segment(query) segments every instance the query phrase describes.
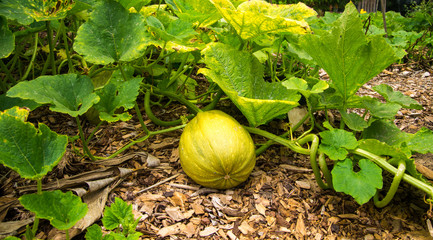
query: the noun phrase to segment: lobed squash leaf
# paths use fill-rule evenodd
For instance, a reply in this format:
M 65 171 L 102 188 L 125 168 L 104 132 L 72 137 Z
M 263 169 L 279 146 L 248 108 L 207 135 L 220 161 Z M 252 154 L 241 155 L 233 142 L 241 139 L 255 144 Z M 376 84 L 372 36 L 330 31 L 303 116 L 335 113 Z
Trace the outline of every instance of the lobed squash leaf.
M 271 4 L 265 1 L 259 0 L 246 1 L 240 4 L 237 8 L 228 0 L 211 0 L 222 16 L 237 32 L 242 39 L 247 40 L 270 34 L 283 33 L 296 33 L 303 34 L 309 32 L 309 27 L 307 23 L 304 19 L 318 14 L 313 10 L 302 3 L 283 5 Z
M 424 154 L 429 153 L 433 153 L 433 131 L 429 129 L 423 127 L 423 128 L 414 134 L 412 134 L 408 137 L 409 139 L 407 143 L 408 148 L 412 151 Z
M 49 129 L 49 127 L 41 123 L 39 125 L 39 129 L 37 129 L 30 123 L 22 121 L 26 116 L 21 110 L 17 110 L 15 114 L 9 115 L 12 111 L 0 112 L 0 163 L 18 172 L 22 178 L 31 179 L 40 179 L 53 169 L 61 159 L 66 150 L 67 141 L 67 136 L 57 134 Z
M 0 14 L 8 18 L 9 19 L 18 21 L 20 24 L 27 25 L 31 24 L 34 20 L 39 21 L 49 21 L 58 19 L 62 19 L 66 16 L 68 11 L 74 7 L 75 3 L 74 1 L 66 0 L 2 0 L 0 3 Z
M 19 198 L 20 203 L 27 209 L 35 213 L 37 217 L 49 220 L 52 226 L 60 230 L 67 230 L 74 226 L 79 220 L 85 216 L 88 210 L 87 204 L 82 202 L 80 197 L 73 194 L 70 191 L 65 193 L 59 190 L 53 191 L 45 191 L 41 193 L 28 194 L 24 195 Z
M 319 146 L 319 150 L 326 154 L 330 159 L 335 160 L 344 160 L 348 154 L 348 149 L 350 150 L 355 149 L 358 145 L 357 141 L 353 133 L 340 129 L 331 129 L 331 130 L 320 132 L 321 142 Z
M 280 115 L 285 114 L 291 109 L 297 106 L 301 96 L 294 90 L 289 90 L 280 82 L 269 83 L 264 81 L 263 77 L 264 73 L 263 65 L 259 62 L 255 56 L 247 52 L 237 50 L 227 45 L 220 43 L 210 43 L 202 52 L 205 57 L 206 69 L 203 68 L 199 71 L 204 74 L 219 85 L 244 115 L 247 119 L 251 126 L 259 126 Z
M 347 126 L 348 127 L 352 130 L 357 131 L 362 131 L 369 126 L 367 122 L 362 117 L 355 113 L 348 113 L 344 111 L 340 111 L 340 112 L 342 119 Z
M 422 105 L 420 105 L 417 101 L 406 95 L 398 91 L 394 91 L 391 86 L 384 84 L 379 84 L 381 85 L 374 86 L 373 89 L 383 96 L 387 102 L 394 103 L 396 103 L 400 105 L 404 108 L 417 109 L 422 109 Z
M 64 75 L 46 76 L 41 76 L 34 80 L 19 83 L 7 91 L 7 96 L 12 97 L 17 97 L 34 101 L 39 104 L 51 104 L 50 109 L 54 111 L 68 114 L 74 117 L 84 114 L 91 106 L 99 101 L 99 97 L 93 92 L 93 86 L 89 77 L 84 75 L 70 74 L 62 74 Z
M 365 159 L 361 159 L 358 163 L 360 170 L 356 172 L 353 169 L 353 165 L 352 160 L 347 158 L 343 161 L 336 162 L 332 171 L 332 180 L 335 191 L 339 192 L 343 192 L 350 195 L 354 198 L 356 202 L 362 205 L 370 200 L 376 193 L 378 189 L 382 189 L 383 185 L 382 178 L 382 169 L 375 164 L 369 160 Z
M 218 11 L 212 3 L 208 0 L 166 0 L 166 2 L 178 17 L 183 20 L 192 23 L 198 27 L 207 27 L 211 25 L 217 21 L 222 18 Z
M 95 103 L 95 107 L 99 112 L 99 116 L 101 120 L 109 122 L 124 121 L 128 121 L 132 116 L 127 112 L 118 113 L 117 111 L 122 108 L 126 110 L 133 108 L 137 97 L 139 93 L 140 85 L 142 78 L 132 78 L 127 81 L 121 82 L 111 82 L 96 92 L 101 100 L 96 104 Z
M 146 29 L 146 22 L 144 17 L 138 13 L 131 13 L 127 10 L 119 3 L 113 0 L 104 0 L 97 3 L 88 21 L 80 26 L 77 33 L 73 47 L 79 54 L 83 55 L 86 60 L 95 64 L 107 64 L 120 61 L 126 62 L 134 60 L 142 56 L 147 47 L 151 42 L 153 38 Z
M 102 218 L 102 222 L 105 228 L 109 230 L 112 230 L 121 226 L 123 227 L 123 231 L 124 235 L 130 235 L 128 234 L 135 235 L 135 230 L 139 220 L 134 220 L 134 215 L 132 211 L 132 205 L 125 202 L 119 198 L 115 198 L 115 202 L 111 206 L 104 209 L 104 217 Z
M 391 102 L 382 103 L 381 101 L 376 98 L 364 98 L 363 103 L 366 109 L 369 110 L 370 114 L 375 117 L 379 118 L 388 119 L 393 119 L 397 113 L 401 108 L 401 105 L 397 103 Z
M 319 65 L 329 74 L 331 80 L 330 85 L 343 97 L 342 106 L 356 93 L 358 89 L 388 66 L 403 56 L 396 53 L 390 45 L 380 36 L 366 36 L 363 31 L 363 26 L 357 10 L 353 3 L 348 3 L 344 12 L 338 20 L 333 23 L 331 31 L 318 31 L 314 34 L 308 34 L 301 37 L 300 45 L 313 59 Z

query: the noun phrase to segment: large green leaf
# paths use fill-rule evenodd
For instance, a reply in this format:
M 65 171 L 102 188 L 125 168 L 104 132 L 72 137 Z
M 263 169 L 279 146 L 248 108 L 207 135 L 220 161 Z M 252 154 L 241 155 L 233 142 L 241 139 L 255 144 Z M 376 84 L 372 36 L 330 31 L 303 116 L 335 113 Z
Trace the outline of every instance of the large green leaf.
M 154 38 L 151 42 L 155 46 L 179 52 L 189 52 L 203 49 L 205 45 L 201 39 L 197 35 L 199 34 L 193 28 L 193 24 L 186 20 L 177 18 L 167 13 L 167 11 L 163 11 L 151 5 L 151 6 L 144 7 L 140 13 L 146 17 L 146 21 L 150 31 L 151 31 Z
M 47 76 L 41 76 L 34 80 L 26 82 L 21 82 L 14 86 L 7 92 L 7 96 L 12 97 L 19 97 L 19 98 L 32 100 L 40 104 L 51 104 L 50 109 L 54 111 L 68 114 L 74 117 L 84 114 L 91 106 L 99 101 L 99 97 L 93 92 L 93 84 L 88 76 L 72 74 L 63 74 L 65 75 Z
M 74 1 L 66 0 L 2 0 L 0 3 L 0 14 L 12 20 L 17 20 L 20 24 L 27 25 L 31 24 L 34 20 L 39 21 L 48 21 L 57 19 L 61 19 L 66 17 L 68 11 L 75 5 Z
M 166 0 L 166 3 L 171 7 L 174 12 L 179 18 L 192 23 L 198 27 L 206 27 L 213 24 L 217 21 L 222 18 L 218 11 L 212 3 L 208 0 Z
M 357 131 L 363 131 L 363 129 L 368 127 L 368 125 L 367 121 L 363 120 L 365 119 L 359 115 L 355 113 L 348 113 L 344 111 L 340 111 L 340 112 L 342 119 L 347 126 L 352 130 Z
M 361 159 L 358 163 L 360 170 L 356 172 L 353 169 L 353 164 L 350 159 L 346 159 L 343 161 L 338 161 L 335 165 L 332 171 L 332 180 L 335 191 L 339 192 L 343 192 L 352 196 L 359 204 L 363 204 L 367 202 L 376 194 L 377 190 L 382 188 L 383 184 L 382 179 L 382 169 L 372 162 L 366 159 Z
M 120 4 L 112 0 L 103 0 L 98 3 L 91 15 L 90 20 L 80 26 L 75 39 L 74 46 L 75 51 L 84 56 L 87 61 L 97 64 L 107 64 L 120 61 L 132 61 L 142 56 L 145 50 L 150 43 L 151 35 L 146 30 L 146 22 L 143 16 L 137 13 L 130 13 Z
M 319 148 L 322 152 L 326 154 L 330 159 L 335 160 L 344 160 L 349 153 L 347 149 L 351 150 L 356 148 L 358 145 L 357 141 L 353 133 L 340 129 L 330 129 L 332 130 L 320 132 L 320 135 L 322 139 Z
M 161 21 L 157 18 L 153 16 L 146 17 L 146 21 L 149 27 L 158 34 L 158 35 L 164 42 L 168 41 L 177 40 L 181 41 L 186 38 L 190 37 L 197 34 L 193 29 L 191 23 L 181 19 L 177 19 L 172 21 L 165 27 Z
M 308 23 L 303 19 L 316 15 L 316 12 L 302 3 L 286 5 L 271 4 L 265 1 L 257 0 L 247 1 L 241 4 L 237 8 L 228 0 L 211 0 L 220 13 L 224 18 L 237 32 L 244 40 L 252 39 L 263 35 L 279 33 L 298 33 L 302 34 L 307 32 L 309 28 Z
M 408 142 L 407 145 L 410 150 L 416 152 L 424 154 L 429 153 L 433 153 L 433 131 L 429 129 L 425 128 L 423 128 L 414 134 L 409 136 Z
M 11 54 L 15 47 L 15 38 L 11 31 L 8 29 L 7 20 L 5 17 L 0 16 L 0 59 L 8 57 Z
M 122 108 L 125 110 L 131 109 L 134 105 L 139 92 L 140 84 L 143 78 L 134 78 L 124 82 L 118 83 L 115 82 L 107 84 L 107 85 L 96 93 L 100 96 L 100 101 L 94 106 L 99 112 L 99 116 L 101 120 L 109 122 L 122 121 L 128 121 L 132 117 L 129 113 L 125 112 L 119 113 L 116 111 Z
M 252 126 L 257 126 L 263 124 L 280 115 L 285 114 L 291 109 L 297 106 L 301 96 L 296 91 L 287 89 L 281 82 L 268 83 L 264 81 L 263 77 L 264 73 L 263 65 L 259 62 L 255 56 L 250 53 L 236 50 L 227 45 L 220 43 L 211 43 L 203 52 L 207 69 L 200 69 L 200 72 L 204 74 L 219 85 L 244 115 Z
M 21 204 L 27 209 L 35 213 L 37 217 L 49 220 L 52 226 L 60 230 L 67 230 L 74 226 L 79 220 L 85 216 L 88 210 L 87 204 L 82 202 L 81 198 L 69 192 L 64 193 L 59 190 L 54 191 L 46 191 L 39 194 L 37 193 L 24 195 L 19 198 Z
M 384 84 L 379 84 L 381 85 L 374 86 L 373 89 L 383 96 L 387 102 L 400 104 L 401 106 L 405 108 L 418 109 L 422 109 L 422 105 L 421 105 L 415 100 L 410 97 L 405 95 L 402 93 L 398 91 L 394 91 L 391 86 Z
M 66 150 L 67 140 L 67 136 L 59 135 L 52 131 L 45 125 L 40 122 L 38 131 L 31 123 L 24 122 L 22 118 L 15 117 L 0 111 L 0 163 L 14 170 L 19 173 L 21 177 L 28 179 L 40 179 L 48 173 L 61 159 Z
M 283 87 L 284 86 L 288 89 L 299 91 L 302 95 L 308 98 L 313 94 L 317 94 L 321 93 L 326 90 L 329 86 L 326 82 L 322 80 L 318 80 L 318 81 L 313 84 L 315 85 L 310 86 L 306 80 L 295 77 L 291 77 L 282 83 Z
M 375 120 L 370 126 L 364 130 L 363 135 L 363 139 L 376 139 L 389 145 L 394 146 L 400 146 L 403 141 L 404 143 L 407 139 L 407 133 L 401 131 L 392 121 L 380 120 Z
M 11 108 L 15 106 L 21 107 L 25 107 L 31 110 L 31 111 L 35 109 L 41 105 L 31 100 L 26 100 L 19 98 L 14 98 L 6 96 L 6 94 L 2 94 L 4 95 L 0 95 L 0 111 L 2 111 Z
M 390 102 L 383 103 L 379 100 L 376 98 L 366 98 L 362 101 L 366 109 L 369 110 L 370 114 L 375 117 L 380 118 L 389 119 L 393 119 L 397 113 L 401 108 L 401 105 L 396 103 Z
M 300 43 L 301 47 L 329 74 L 331 80 L 330 83 L 343 98 L 343 104 L 356 93 L 359 88 L 399 58 L 389 44 L 380 36 L 366 36 L 363 31 L 363 26 L 356 8 L 352 3 L 346 4 L 346 9 L 339 19 L 333 23 L 333 28 L 329 31 L 320 31 L 315 34 L 303 35 Z

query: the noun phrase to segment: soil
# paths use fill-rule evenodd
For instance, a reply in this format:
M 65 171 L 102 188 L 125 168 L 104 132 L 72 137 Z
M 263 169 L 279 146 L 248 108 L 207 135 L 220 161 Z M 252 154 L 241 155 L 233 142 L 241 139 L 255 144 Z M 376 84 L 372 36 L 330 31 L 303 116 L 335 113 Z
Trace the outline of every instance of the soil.
M 136 218 L 140 218 L 137 229 L 142 234 L 142 239 L 302 239 L 433 239 L 428 226 L 432 217 L 431 206 L 425 201 L 423 193 L 403 182 L 392 202 L 384 208 L 377 208 L 371 201 L 361 206 L 349 196 L 332 190 L 322 190 L 317 185 L 310 167 L 308 157 L 294 153 L 279 145 L 274 145 L 257 157 L 257 164 L 249 179 L 238 187 L 227 190 L 217 190 L 200 187 L 185 175 L 179 163 L 178 143 L 181 130 L 158 135 L 133 146 L 114 159 L 95 162 L 80 157 L 81 148 L 78 140 L 69 145 L 66 153 L 59 165 L 44 179 L 43 186 L 47 189 L 73 190 L 89 204 L 89 215 L 69 232 L 76 239 L 84 239 L 85 229 L 93 223 L 103 226 L 100 220 L 104 206 L 109 205 L 118 197 L 131 204 Z M 385 83 L 415 99 L 424 106 L 423 110 L 402 109 L 395 120 L 400 129 L 413 133 L 423 127 L 433 129 L 433 78 L 428 71 L 405 68 L 395 68 L 379 75 L 360 90 L 360 95 L 375 95 L 372 86 Z M 34 182 L 22 179 L 14 172 L 0 165 L 0 225 L 12 224 L 9 232 L 19 237 L 25 230 L 25 225 L 31 223 L 32 215 L 21 206 L 16 198 L 23 194 L 35 191 Z M 140 124 L 134 116 L 133 120 L 101 126 L 90 143 L 90 148 L 97 156 L 108 156 L 135 139 L 142 137 Z M 56 132 L 70 136 L 77 136 L 75 120 L 65 115 L 54 113 L 44 107 L 31 113 L 29 120 L 35 124 L 43 122 Z M 427 179 L 433 180 L 433 154 L 419 155 L 413 156 L 420 170 Z M 172 104 L 165 110 L 156 106 L 153 113 L 162 119 L 174 119 L 188 112 L 184 107 Z M 41 220 L 37 237 L 43 239 L 64 239 L 64 234 L 52 228 L 48 221 Z M 285 120 L 275 120 L 266 127 L 275 134 L 283 134 L 282 126 Z M 240 116 L 236 109 L 227 101 L 217 107 L 235 116 Z M 95 125 L 86 122 L 84 129 L 87 135 L 91 133 Z M 162 129 L 145 118 L 147 126 L 152 130 Z M 266 139 L 252 135 L 255 143 L 263 143 Z M 385 173 L 386 188 L 392 178 Z M 0 237 L 6 230 L 0 226 Z M 327 79 L 326 73 L 321 73 L 322 78 Z

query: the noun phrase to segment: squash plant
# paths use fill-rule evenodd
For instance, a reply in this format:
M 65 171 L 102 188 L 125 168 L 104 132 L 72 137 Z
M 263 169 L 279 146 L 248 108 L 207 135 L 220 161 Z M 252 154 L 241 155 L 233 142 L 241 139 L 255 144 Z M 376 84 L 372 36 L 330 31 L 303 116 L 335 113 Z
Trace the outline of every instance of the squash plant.
M 275 142 L 286 146 L 295 152 L 308 155 L 318 186 L 351 195 L 358 203 L 363 204 L 372 199 L 378 207 L 383 207 L 391 200 L 402 180 L 420 189 L 433 199 L 433 187 L 416 171 L 411 154 L 432 152 L 433 132 L 427 128 L 413 134 L 401 132 L 392 121 L 399 108 L 423 108 L 417 102 L 386 85 L 380 85 L 372 88 L 386 100 L 355 95 L 358 89 L 391 64 L 404 56 L 404 51 L 391 47 L 380 35 L 366 35 L 359 14 L 352 3 L 347 4 L 345 12 L 324 28 L 311 30 L 307 20 L 316 17 L 316 12 L 302 3 L 287 5 L 270 4 L 261 0 L 246 1 L 214 0 L 201 1 L 169 0 L 150 6 L 148 0 L 56 1 L 25 1 L 5 0 L 0 3 L 0 66 L 6 77 L 1 86 L 6 95 L 0 97 L 0 107 L 6 109 L 20 105 L 34 109 L 41 105 L 49 105 L 52 111 L 70 115 L 77 121 L 78 135 L 69 140 L 80 139 L 83 147 L 83 156 L 92 159 L 115 157 L 133 145 L 161 133 L 183 129 L 188 119 L 214 108 L 221 99 L 230 99 L 247 120 L 250 126 L 243 126 L 248 132 L 269 138 L 269 142 L 254 151 L 259 154 Z M 93 155 L 88 145 L 100 125 L 132 119 L 130 108 L 134 110 L 143 130 L 140 136 L 110 156 Z M 39 180 L 59 161 L 67 142 L 66 137 L 55 135 L 42 123 L 38 131 L 27 123 L 3 113 L 0 119 L 20 131 L 30 131 L 36 140 L 50 136 L 43 146 L 35 146 L 34 151 L 40 152 L 55 143 L 56 154 L 51 154 L 49 162 L 38 158 L 28 168 L 41 170 L 21 176 Z M 262 130 L 261 126 L 277 118 L 282 118 L 292 109 L 300 106 L 306 108 L 308 113 L 286 133 L 281 136 Z M 151 109 L 165 107 L 174 101 L 184 105 L 190 114 L 169 120 L 158 119 Z M 32 42 L 28 68 L 20 69 L 21 42 Z M 318 111 L 326 112 L 331 110 L 337 112 L 341 120 L 338 127 L 333 122 L 316 119 Z M 382 200 L 380 195 L 383 185 L 383 169 L 395 176 L 389 190 Z M 8 154 L 8 145 L 0 150 L 0 162 L 21 173 Z M 88 136 L 84 135 L 83 127 L 87 117 L 96 120 L 95 130 Z M 198 83 L 190 76 L 196 73 L 203 74 L 208 82 L 201 87 L 202 92 L 196 93 Z M 41 52 L 39 31 L 47 31 L 48 54 Z M 297 138 L 287 137 L 308 119 L 310 127 Z M 317 73 L 321 67 L 331 76 L 329 81 L 318 80 Z M 155 124 L 165 128 L 150 132 L 143 114 Z M 39 70 L 35 64 L 36 55 L 46 60 Z M 55 60 L 54 51 L 65 52 L 65 56 Z M 51 24 L 57 25 L 57 34 L 53 37 Z M 10 144 L 13 139 L 5 139 L 1 144 Z M 45 197 L 57 199 L 57 193 Z M 55 45 L 60 36 L 63 44 Z M 66 229 L 70 226 L 66 223 L 59 228 Z M 327 158 L 333 163 L 330 171 Z M 361 170 L 353 171 L 355 165 Z M 96 113 L 96 118 L 91 118 L 92 113 Z M 33 80 L 25 81 L 31 75 Z M 37 212 L 41 210 L 28 207 Z
M 39 218 L 48 219 L 53 226 L 60 230 L 66 230 L 66 239 L 69 239 L 68 231 L 75 223 L 86 215 L 87 211 L 87 205 L 81 201 L 80 197 L 74 195 L 70 192 L 64 193 L 59 190 L 53 191 L 42 191 L 42 179 L 61 159 L 66 150 L 67 137 L 63 135 L 59 135 L 51 130 L 45 125 L 41 123 L 38 130 L 30 123 L 26 122 L 29 111 L 15 107 L 0 113 L 0 131 L 1 135 L 0 148 L 0 163 L 16 171 L 24 178 L 37 181 L 37 193 L 23 195 L 19 199 L 20 203 L 27 209 L 35 213 L 36 216 L 32 230 L 26 232 L 27 239 L 32 239 L 35 235 L 38 228 Z

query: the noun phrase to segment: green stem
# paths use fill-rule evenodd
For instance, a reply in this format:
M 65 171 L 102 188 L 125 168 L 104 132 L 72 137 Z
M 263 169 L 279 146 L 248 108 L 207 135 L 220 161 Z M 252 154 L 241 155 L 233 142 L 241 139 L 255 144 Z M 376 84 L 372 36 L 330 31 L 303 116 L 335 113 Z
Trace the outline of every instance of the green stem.
M 208 105 L 202 108 L 202 111 L 206 111 L 214 109 L 223 95 L 224 94 L 223 90 L 219 89 L 216 95 Z
M 34 28 L 29 28 L 22 31 L 14 32 L 15 38 L 25 37 L 26 36 L 32 34 L 37 33 L 46 29 L 46 25 L 44 25 Z
M 329 188 L 331 188 L 333 187 L 332 182 L 332 176 L 328 168 L 325 157 L 324 153 L 323 153 L 319 151 L 319 165 L 325 179 Z
M 38 229 L 39 222 L 39 218 L 37 217 L 36 216 L 33 224 L 32 229 L 33 236 L 36 236 L 36 233 Z M 36 180 L 37 184 L 37 194 L 42 194 L 42 182 L 41 178 L 40 178 Z
M 260 147 L 255 151 L 256 155 L 260 155 L 261 154 L 265 151 L 272 145 L 276 142 L 272 140 L 268 140 L 267 142 Z M 285 133 L 279 136 L 279 137 L 284 138 L 288 136 L 289 132 L 285 132 Z
M 385 197 L 381 200 L 379 200 L 379 191 L 377 191 L 374 197 L 374 203 L 376 207 L 381 208 L 385 207 L 393 198 L 397 191 L 400 183 L 404 175 L 406 170 L 406 166 L 405 161 L 401 161 L 398 166 L 397 172 L 396 173 L 391 184 L 390 188 L 387 193 Z
M 262 136 L 272 140 L 273 141 L 281 144 L 298 153 L 303 154 L 309 155 L 311 150 L 303 148 L 297 145 L 296 146 L 296 142 L 283 138 L 268 132 L 267 131 L 252 127 L 244 126 L 243 126 L 248 132 Z
M 146 140 L 152 136 L 159 134 L 161 134 L 177 130 L 184 128 L 187 125 L 183 124 L 185 125 L 181 125 L 170 128 L 160 130 L 156 131 L 150 131 L 149 134 L 143 137 L 136 140 L 132 141 L 128 144 L 123 147 L 111 155 L 107 157 L 95 157 L 98 159 L 109 159 L 114 157 L 118 155 L 130 147 L 138 143 L 142 142 Z
M 367 158 L 371 160 L 379 166 L 385 170 L 393 174 L 394 175 L 396 175 L 398 171 L 395 167 L 388 163 L 386 159 L 381 157 L 362 149 L 358 148 L 350 152 Z M 402 178 L 404 181 L 421 190 L 428 194 L 430 198 L 433 198 L 433 187 L 415 178 L 408 174 L 404 174 Z
M 319 168 L 317 161 L 316 161 L 319 143 L 319 137 L 313 134 L 309 134 L 300 141 L 303 142 L 310 142 L 311 140 L 310 158 L 310 162 L 316 181 L 321 188 L 324 189 L 329 189 L 330 187 L 329 183 L 327 184 L 323 182 L 320 169 Z M 326 171 L 328 175 L 324 178 L 329 179 L 331 178 L 326 166 L 325 171 Z M 324 159 L 324 155 L 320 154 L 322 155 L 318 157 L 320 158 L 318 159 L 323 158 L 322 163 Z
M 74 69 L 70 54 L 69 50 L 69 46 L 67 36 L 66 27 L 64 23 L 64 19 L 62 19 L 61 22 L 62 36 L 64 44 L 66 54 L 68 63 L 68 72 L 74 71 Z
M 66 237 L 65 235 L 66 240 L 69 240 L 70 238 L 69 233 L 69 229 L 67 229 L 66 228 L 65 233 Z
M 124 80 L 124 81 L 128 81 L 128 79 L 125 72 L 124 72 L 122 64 L 119 62 L 118 65 L 119 63 L 118 69 L 119 69 Z
M 54 48 L 53 37 L 53 33 L 52 29 L 50 25 L 50 21 L 46 21 L 47 35 L 49 47 L 50 52 L 49 55 L 49 59 L 51 66 L 52 70 L 52 74 L 54 75 L 58 74 L 56 72 L 56 68 L 54 54 Z
M 94 156 L 91 153 L 88 147 L 87 142 L 84 136 L 84 134 L 81 123 L 79 119 L 79 116 L 76 117 L 76 122 L 78 127 L 79 133 L 80 138 L 82 142 L 83 148 L 84 153 L 88 155 L 89 158 L 93 161 L 95 161 L 96 160 Z
M 34 62 L 36 55 L 38 47 L 37 48 L 38 42 L 38 33 L 36 33 L 35 36 L 34 48 L 33 51 L 30 63 L 29 63 L 27 68 L 26 71 L 21 79 L 21 81 L 23 81 L 27 78 L 30 71 L 33 67 L 34 66 Z
M 183 104 L 194 114 L 195 114 L 202 111 L 202 110 L 192 103 L 186 99 L 181 95 L 176 94 L 172 92 L 166 91 L 164 91 L 150 85 L 149 85 L 152 89 L 154 93 L 159 94 L 166 96 Z
M 176 81 L 178 77 L 188 70 L 188 67 L 192 65 L 192 61 L 186 68 L 185 65 L 187 60 L 189 56 L 189 53 L 187 53 L 186 52 L 185 57 L 182 61 L 176 73 L 173 77 L 171 77 L 167 85 L 167 89 L 168 88 Z
M 150 64 L 145 66 L 147 68 L 149 68 L 160 61 L 162 59 L 174 53 L 174 52 L 166 54 L 167 55 L 163 55 L 164 52 L 167 44 L 167 41 L 165 41 L 160 53 L 158 56 L 158 58 Z
M 99 128 L 104 122 L 105 121 L 100 121 L 97 125 L 93 130 L 86 140 L 85 144 L 88 145 L 88 144 L 93 137 L 96 132 Z
M 5 74 L 6 72 L 6 78 L 8 78 L 12 84 L 13 83 L 15 82 L 15 79 L 13 78 L 11 73 L 7 67 L 1 59 L 0 60 L 0 67 Z M 6 81 L 2 80 L 2 91 L 5 92 L 8 90 L 7 87 L 8 89 Z
M 160 126 L 167 126 L 165 127 L 171 126 L 175 126 L 181 124 L 182 124 L 182 119 L 178 119 L 173 121 L 165 121 L 161 120 L 154 115 L 151 109 L 150 102 L 150 90 L 147 90 L 145 94 L 144 104 L 144 108 L 147 115 L 150 120 L 154 123 Z M 188 115 L 187 118 L 190 119 L 194 117 L 194 115 Z
M 134 107 L 135 110 L 140 123 L 142 128 L 146 135 L 149 134 L 149 131 L 145 124 L 140 110 L 137 102 L 135 102 Z

